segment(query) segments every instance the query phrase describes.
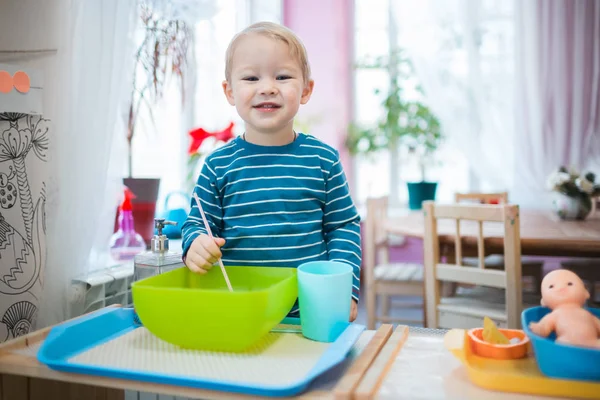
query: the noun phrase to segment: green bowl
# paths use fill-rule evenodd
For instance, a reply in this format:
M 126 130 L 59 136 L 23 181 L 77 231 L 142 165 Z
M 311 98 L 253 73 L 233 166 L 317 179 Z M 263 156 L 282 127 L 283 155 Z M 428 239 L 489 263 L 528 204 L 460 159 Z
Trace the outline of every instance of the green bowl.
M 220 268 L 215 267 L 205 275 L 195 274 L 185 267 L 132 283 L 132 294 L 134 307 L 142 323 L 152 334 L 165 341 L 184 348 L 215 351 L 241 352 L 255 344 L 274 327 L 281 322 L 291 309 L 297 297 L 297 276 L 295 268 L 233 266 L 225 267 L 234 291 L 229 292 Z

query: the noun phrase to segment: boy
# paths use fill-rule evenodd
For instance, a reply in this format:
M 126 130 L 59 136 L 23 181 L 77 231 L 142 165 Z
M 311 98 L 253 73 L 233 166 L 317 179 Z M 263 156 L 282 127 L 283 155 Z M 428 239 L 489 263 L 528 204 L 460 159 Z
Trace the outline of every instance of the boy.
M 307 261 L 332 260 L 348 263 L 354 267 L 351 320 L 356 319 L 361 259 L 359 216 L 349 194 L 348 187 L 337 151 L 312 136 L 293 131 L 293 122 L 300 105 L 308 103 L 314 86 L 304 46 L 291 30 L 273 23 L 261 22 L 250 26 L 234 37 L 226 52 L 225 80 L 222 85 L 226 98 L 245 122 L 245 133 L 212 153 L 206 159 L 194 190 L 200 199 L 215 240 L 207 236 L 198 209 L 193 200 L 190 214 L 182 227 L 184 260 L 190 271 L 205 274 L 220 257 L 225 265 L 244 265 L 296 267 Z M 296 304 L 290 314 L 298 313 Z

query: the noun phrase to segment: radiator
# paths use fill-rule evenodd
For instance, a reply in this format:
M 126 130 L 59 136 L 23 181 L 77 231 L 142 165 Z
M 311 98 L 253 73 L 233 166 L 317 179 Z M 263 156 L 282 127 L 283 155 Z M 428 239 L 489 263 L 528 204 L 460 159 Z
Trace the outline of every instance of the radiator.
M 84 276 L 73 279 L 71 283 L 69 298 L 69 309 L 70 319 L 80 315 L 95 311 L 114 304 L 119 304 L 123 306 L 129 306 L 132 304 L 131 293 L 131 284 L 133 280 L 133 261 L 129 261 L 106 269 L 98 270 Z

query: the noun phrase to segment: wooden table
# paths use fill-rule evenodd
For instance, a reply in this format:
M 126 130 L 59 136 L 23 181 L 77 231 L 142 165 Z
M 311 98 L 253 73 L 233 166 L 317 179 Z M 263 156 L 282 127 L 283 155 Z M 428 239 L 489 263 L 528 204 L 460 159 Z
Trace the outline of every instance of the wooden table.
M 178 400 L 195 399 L 248 399 L 257 397 L 161 384 L 89 375 L 58 372 L 37 361 L 37 352 L 50 330 L 46 328 L 12 340 L 0 345 L 0 400 L 121 400 L 130 398 L 126 393 L 134 391 L 143 393 L 142 399 Z M 392 325 L 384 324 L 375 331 L 364 331 L 344 363 L 319 376 L 299 398 L 306 399 L 365 399 L 372 398 L 378 390 L 388 370 L 408 336 L 410 330 L 405 326 L 399 326 L 393 329 Z
M 496 400 L 500 399 L 523 400 L 532 400 L 533 397 L 508 393 L 491 392 L 477 387 L 470 382 L 462 365 L 443 345 L 445 330 L 398 326 L 394 331 L 391 325 L 384 324 L 375 331 L 365 331 L 346 361 L 316 379 L 306 392 L 298 397 L 304 399 L 409 399 Z M 190 398 L 215 399 L 248 399 L 257 397 L 128 380 L 106 378 L 97 376 L 57 372 L 37 362 L 36 353 L 50 329 L 44 329 L 0 345 L 0 400 L 68 400 L 72 399 L 93 400 L 121 400 L 130 398 L 125 391 L 132 390 L 143 392 L 139 398 L 157 400 L 182 400 Z
M 512 393 L 491 391 L 472 384 L 462 363 L 445 348 L 444 343 L 445 330 L 435 329 L 416 328 L 410 327 L 410 334 L 399 355 L 395 360 L 377 393 L 377 400 L 404 400 L 427 399 L 464 400 L 518 400 L 551 399 L 545 396 L 534 396 Z M 562 400 L 558 397 L 553 397 L 554 400 Z
M 574 257 L 600 257 L 600 212 L 583 221 L 567 221 L 561 220 L 549 211 L 520 209 L 521 251 L 523 255 Z M 386 230 L 391 233 L 412 237 L 423 238 L 424 234 L 424 217 L 422 211 L 414 211 L 401 216 L 391 217 L 385 225 Z M 503 226 L 498 223 L 484 223 L 484 245 L 487 254 L 501 254 L 503 250 Z M 461 221 L 461 227 L 462 245 L 467 249 L 472 248 L 476 249 L 478 225 L 472 221 Z M 441 244 L 454 246 L 455 226 L 454 221 L 441 219 L 437 221 Z

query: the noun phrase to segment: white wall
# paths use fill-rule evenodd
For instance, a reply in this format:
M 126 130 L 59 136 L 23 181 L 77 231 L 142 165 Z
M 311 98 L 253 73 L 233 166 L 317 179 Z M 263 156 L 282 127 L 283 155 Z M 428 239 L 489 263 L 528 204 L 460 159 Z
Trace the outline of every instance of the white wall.
M 49 248 L 55 246 L 60 240 L 52 240 L 59 237 L 61 228 L 56 219 L 58 204 L 57 155 L 57 145 L 59 132 L 57 128 L 57 120 L 61 115 L 60 105 L 65 103 L 62 101 L 60 80 L 59 61 L 66 52 L 60 47 L 66 32 L 65 28 L 71 0 L 0 0 L 0 64 L 14 65 L 27 71 L 33 69 L 37 70 L 41 76 L 43 91 L 42 111 L 44 119 L 50 119 L 52 128 L 50 131 L 47 169 L 42 173 L 49 174 L 43 178 L 46 183 L 46 235 Z M 47 287 L 48 284 L 48 271 L 54 269 L 48 253 L 44 274 Z M 44 327 L 48 310 L 38 312 L 38 323 Z M 35 174 L 35 170 L 29 170 L 28 174 Z
M 59 90 L 57 65 L 61 29 L 64 25 L 70 0 L 0 0 L 0 63 L 15 64 L 19 66 L 40 69 L 44 84 L 44 117 L 55 121 L 57 106 L 56 98 Z M 31 50 L 52 50 L 48 52 L 26 53 Z

